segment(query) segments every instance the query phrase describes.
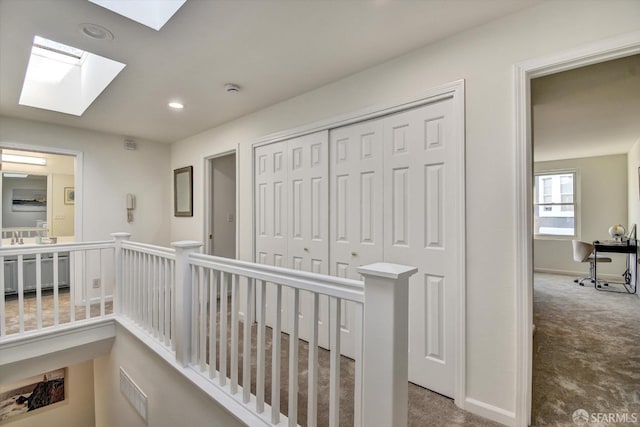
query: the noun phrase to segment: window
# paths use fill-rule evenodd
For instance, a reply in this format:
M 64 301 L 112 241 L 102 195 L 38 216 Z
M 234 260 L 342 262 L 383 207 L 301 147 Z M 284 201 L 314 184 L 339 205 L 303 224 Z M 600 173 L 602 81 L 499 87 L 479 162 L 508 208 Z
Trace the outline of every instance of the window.
M 572 237 L 576 236 L 576 199 L 575 195 L 576 189 L 576 172 L 562 172 L 558 173 L 540 173 L 535 175 L 534 202 L 534 236 L 561 236 Z

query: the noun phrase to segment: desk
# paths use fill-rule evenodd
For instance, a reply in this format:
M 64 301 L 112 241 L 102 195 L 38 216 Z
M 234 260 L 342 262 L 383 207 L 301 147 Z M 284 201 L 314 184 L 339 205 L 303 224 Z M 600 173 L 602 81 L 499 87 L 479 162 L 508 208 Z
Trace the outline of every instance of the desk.
M 627 293 L 635 294 L 637 289 L 638 263 L 637 240 L 630 240 L 625 242 L 602 241 L 604 242 L 595 241 L 593 242 L 594 248 L 594 255 L 597 259 L 598 252 L 627 254 L 627 269 L 623 275 L 625 280 L 622 284 L 623 284 Z M 601 286 L 598 284 L 597 275 L 597 261 L 594 265 L 594 278 L 596 282 L 596 289 L 603 290 Z M 633 260 L 633 266 L 629 265 L 631 264 L 630 260 Z M 633 268 L 633 275 L 631 272 L 631 268 Z

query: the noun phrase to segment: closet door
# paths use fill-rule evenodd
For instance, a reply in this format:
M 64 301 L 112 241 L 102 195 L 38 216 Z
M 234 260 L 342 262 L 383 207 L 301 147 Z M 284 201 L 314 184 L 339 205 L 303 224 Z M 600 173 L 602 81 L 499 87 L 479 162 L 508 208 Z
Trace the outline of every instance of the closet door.
M 457 201 L 463 186 L 460 170 L 464 167 L 458 151 L 461 147 L 460 140 L 454 140 L 452 111 L 453 100 L 449 98 L 419 108 L 385 118 L 384 131 L 384 217 L 384 247 L 385 261 L 419 267 L 419 271 L 410 280 L 409 303 L 409 377 L 411 381 L 444 395 L 452 397 L 454 391 L 455 323 L 455 309 L 459 299 L 453 284 L 458 282 L 458 237 L 462 231 L 456 229 L 454 220 L 460 208 Z
M 286 141 L 257 147 L 254 152 L 254 175 L 255 183 L 254 187 L 255 219 L 255 259 L 257 263 L 272 265 L 282 267 L 288 267 L 288 240 L 287 223 L 288 201 L 287 183 L 287 156 Z M 267 284 L 267 308 L 275 305 L 276 290 L 275 285 Z M 287 330 L 287 301 L 284 297 L 281 310 L 282 320 L 282 329 Z M 275 324 L 275 313 L 268 308 L 266 322 L 270 325 Z
M 329 169 L 328 162 L 328 130 L 292 139 L 287 141 L 287 150 L 289 162 L 288 173 L 288 227 L 289 231 L 288 242 L 289 268 L 322 274 L 329 274 L 328 216 L 329 212 L 328 193 L 329 189 L 328 178 Z M 299 313 L 299 334 L 302 339 L 308 339 L 312 333 L 310 319 L 314 302 L 312 293 L 300 290 Z M 318 320 L 318 343 L 327 349 L 329 340 L 328 309 L 328 298 L 321 295 L 319 299 Z
M 259 263 L 324 274 L 328 274 L 328 205 L 328 131 L 323 131 L 259 147 L 254 150 L 255 178 L 255 260 Z M 300 290 L 298 315 L 299 337 L 308 340 L 312 331 L 310 318 L 314 302 L 312 293 Z M 326 297 L 320 297 L 318 313 L 318 344 L 328 347 L 328 301 Z M 293 293 L 286 287 L 281 290 L 281 327 L 283 332 L 289 332 L 292 325 L 290 317 Z M 276 304 L 277 288 L 272 284 L 267 284 L 266 307 L 272 307 Z M 268 309 L 266 321 L 269 326 L 275 325 L 275 313 Z
M 382 184 L 382 168 L 383 164 L 382 151 L 382 120 L 378 120 L 357 124 L 332 130 L 330 134 L 331 176 L 330 192 L 331 196 L 330 225 L 330 275 L 360 280 L 360 276 L 355 269 L 359 266 L 383 261 Z M 354 304 L 346 303 L 341 306 L 341 354 L 353 357 L 355 353 L 355 339 L 353 335 L 355 316 Z

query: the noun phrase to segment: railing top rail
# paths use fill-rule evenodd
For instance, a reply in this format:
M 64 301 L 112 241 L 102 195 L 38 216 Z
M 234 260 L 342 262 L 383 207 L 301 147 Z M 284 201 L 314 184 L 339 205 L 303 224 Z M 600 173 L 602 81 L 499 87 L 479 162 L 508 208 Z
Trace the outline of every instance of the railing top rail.
M 211 268 L 221 271 L 266 281 L 280 285 L 284 285 L 325 295 L 333 296 L 360 303 L 364 303 L 364 282 L 332 276 L 266 265 L 196 253 L 192 253 L 188 262 L 194 265 Z
M 84 251 L 85 250 L 94 250 L 114 248 L 114 240 L 109 240 L 107 241 L 81 242 L 49 244 L 33 244 L 17 245 L 0 247 L 0 256 L 8 256 L 27 255 L 47 253 Z
M 121 246 L 125 249 L 129 249 L 134 250 L 152 255 L 164 257 L 170 259 L 175 260 L 175 249 L 143 243 L 131 241 L 123 241 Z

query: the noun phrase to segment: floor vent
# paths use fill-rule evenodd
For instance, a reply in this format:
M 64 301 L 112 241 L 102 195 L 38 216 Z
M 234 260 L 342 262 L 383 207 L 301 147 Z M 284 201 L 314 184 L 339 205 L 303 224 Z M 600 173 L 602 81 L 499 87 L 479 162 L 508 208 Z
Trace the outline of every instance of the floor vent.
M 133 381 L 123 368 L 120 366 L 120 390 L 125 396 L 145 422 L 147 422 L 147 397 L 137 385 Z

